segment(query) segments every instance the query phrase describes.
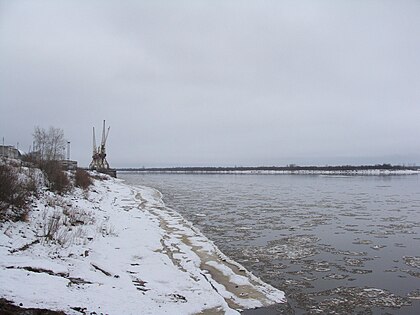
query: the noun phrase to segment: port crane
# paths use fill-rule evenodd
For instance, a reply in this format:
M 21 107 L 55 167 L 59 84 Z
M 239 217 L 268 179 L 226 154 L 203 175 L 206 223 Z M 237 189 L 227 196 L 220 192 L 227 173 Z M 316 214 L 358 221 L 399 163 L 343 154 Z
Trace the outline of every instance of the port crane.
M 106 170 L 110 168 L 109 165 L 108 161 L 106 159 L 106 142 L 109 134 L 110 128 L 109 126 L 106 132 L 105 123 L 105 119 L 103 122 L 102 138 L 101 143 L 99 147 L 96 146 L 95 131 L 95 127 L 93 127 L 93 146 L 92 161 L 89 166 L 89 169 L 101 171 L 102 170 Z

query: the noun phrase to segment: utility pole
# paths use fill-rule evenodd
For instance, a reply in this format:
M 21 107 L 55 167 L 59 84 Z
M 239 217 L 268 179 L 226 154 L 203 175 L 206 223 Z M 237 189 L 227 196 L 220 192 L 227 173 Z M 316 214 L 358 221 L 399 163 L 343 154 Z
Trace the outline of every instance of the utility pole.
M 70 158 L 70 141 L 67 141 L 67 159 L 69 162 Z

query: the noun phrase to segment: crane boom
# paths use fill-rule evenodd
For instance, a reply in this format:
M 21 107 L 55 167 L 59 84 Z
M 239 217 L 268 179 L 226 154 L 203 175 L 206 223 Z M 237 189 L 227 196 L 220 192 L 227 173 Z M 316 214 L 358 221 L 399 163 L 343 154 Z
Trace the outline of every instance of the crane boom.
M 97 151 L 96 143 L 95 134 L 95 127 L 93 127 L 93 156 Z
M 105 138 L 104 145 L 106 142 L 109 134 L 110 128 L 110 127 L 108 127 Z
M 104 119 L 103 124 L 102 137 L 101 146 L 104 146 L 105 144 L 106 139 L 105 138 L 105 121 Z

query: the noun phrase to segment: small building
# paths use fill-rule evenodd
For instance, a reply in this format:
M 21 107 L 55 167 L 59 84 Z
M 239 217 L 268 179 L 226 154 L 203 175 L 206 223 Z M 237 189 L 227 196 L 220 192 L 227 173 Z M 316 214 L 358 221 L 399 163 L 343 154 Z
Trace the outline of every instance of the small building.
M 0 145 L 0 157 L 15 159 L 19 159 L 22 157 L 22 153 L 19 150 L 12 146 L 6 146 Z

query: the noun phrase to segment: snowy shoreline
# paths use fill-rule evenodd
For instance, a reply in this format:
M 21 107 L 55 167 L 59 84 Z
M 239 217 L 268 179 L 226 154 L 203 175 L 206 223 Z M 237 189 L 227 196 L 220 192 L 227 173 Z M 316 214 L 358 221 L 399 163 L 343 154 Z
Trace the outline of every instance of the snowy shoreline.
M 284 293 L 266 284 L 220 252 L 216 246 L 179 214 L 164 205 L 161 193 L 153 188 L 128 186 L 120 180 L 108 178 L 105 180 L 96 180 L 88 193 L 76 187 L 71 194 L 61 196 L 45 191 L 33 204 L 27 222 L 5 222 L 0 227 L 0 296 L 24 307 L 45 308 L 64 311 L 67 315 L 93 312 L 108 314 L 238 314 L 240 310 L 271 305 L 285 302 Z M 54 220 L 60 223 L 52 242 L 44 237 L 46 231 Z

